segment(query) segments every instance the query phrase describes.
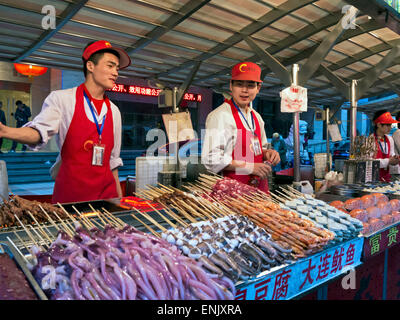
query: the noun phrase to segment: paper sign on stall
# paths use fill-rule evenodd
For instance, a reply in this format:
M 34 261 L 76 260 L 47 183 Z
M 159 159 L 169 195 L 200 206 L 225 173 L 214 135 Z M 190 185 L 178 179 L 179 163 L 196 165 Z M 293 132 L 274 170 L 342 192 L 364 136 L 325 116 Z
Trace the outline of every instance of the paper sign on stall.
M 162 115 L 163 120 L 167 133 L 169 143 L 172 143 L 194 139 L 195 137 L 191 120 L 189 112 L 180 112 L 178 113 L 170 113 Z
M 298 112 L 307 112 L 307 89 L 300 86 L 293 85 L 285 89 L 280 92 L 281 100 L 281 112 L 289 113 Z
M 337 124 L 329 124 L 328 126 L 328 130 L 332 141 L 334 142 L 338 141 L 342 141 L 342 137 L 340 133 L 340 131 Z

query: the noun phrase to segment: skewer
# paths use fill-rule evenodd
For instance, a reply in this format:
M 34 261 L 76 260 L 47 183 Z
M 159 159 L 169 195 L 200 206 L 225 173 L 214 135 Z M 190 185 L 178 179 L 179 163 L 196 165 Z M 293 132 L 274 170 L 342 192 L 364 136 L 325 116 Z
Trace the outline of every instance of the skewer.
M 52 241 L 48 236 L 46 232 L 45 233 L 41 226 L 33 215 L 28 209 L 27 211 L 30 216 L 35 222 L 37 226 L 43 235 L 48 239 L 51 244 L 52 242 Z
M 189 224 L 183 221 L 179 216 L 175 214 L 172 210 L 165 206 L 164 209 L 164 211 L 179 223 L 183 226 L 185 227 L 189 226 Z
M 151 222 L 161 230 L 164 232 L 168 230 L 167 229 L 161 225 L 151 217 L 147 214 L 145 214 L 140 211 L 136 208 L 133 209 L 135 210 L 149 221 Z
M 186 204 L 186 203 L 181 200 L 176 200 L 180 202 L 177 205 L 182 208 L 181 206 L 185 207 L 189 211 L 192 216 L 197 217 L 201 219 L 205 220 L 203 216 L 198 213 L 200 212 L 198 212 L 191 207 Z M 188 212 L 187 210 L 186 212 Z
M 42 238 L 42 237 L 36 230 L 32 225 L 28 225 L 36 235 L 38 237 L 39 241 L 40 241 L 44 244 L 42 245 L 48 248 L 46 249 L 45 247 L 46 251 L 49 247 L 49 246 L 44 238 Z
M 148 203 L 154 210 L 156 212 L 169 224 L 172 228 L 176 228 L 178 227 L 167 218 L 163 215 L 162 216 L 161 212 L 156 209 L 149 203 Z
M 279 194 L 279 195 L 283 197 L 284 200 L 286 198 L 285 202 L 287 200 L 291 200 L 293 199 L 287 196 L 287 195 L 283 193 L 278 190 L 275 190 L 275 192 Z
M 108 215 L 111 220 L 116 221 L 114 222 L 122 228 L 125 227 L 126 223 L 122 221 L 122 220 L 118 218 L 113 215 L 103 207 L 102 206 L 102 210 Z
M 159 233 L 156 232 L 156 231 L 146 224 L 136 216 L 133 214 L 131 214 L 132 217 L 137 220 L 147 229 L 154 235 L 157 237 L 161 237 Z
M 33 255 L 33 254 L 30 248 L 29 247 L 22 239 L 15 230 L 14 232 L 13 230 L 13 232 L 20 242 L 25 248 L 29 253 Z
M 31 265 L 31 264 L 22 253 L 11 239 L 8 236 L 6 237 L 9 242 L 20 255 L 25 261 L 27 265 Z M 29 254 L 33 255 L 28 248 L 25 248 L 31 253 Z
M 73 229 L 69 229 L 71 228 L 65 224 L 63 220 L 59 217 L 55 211 L 53 211 L 53 213 L 61 223 L 61 224 L 64 228 L 64 231 L 71 237 L 73 237 L 74 233 L 74 230 Z
M 172 192 L 173 192 L 173 190 L 167 187 L 160 183 L 157 184 L 168 190 Z
M 78 210 L 77 209 L 73 204 L 72 207 L 78 215 L 78 216 L 81 220 L 81 221 L 88 230 L 95 227 L 94 226 L 90 221 L 89 221 L 87 217 L 86 217 Z
M 56 229 L 58 231 L 62 230 L 57 226 L 53 220 L 49 215 L 43 208 L 39 203 L 39 206 L 46 216 L 47 218 L 50 222 Z
M 95 210 L 93 206 L 89 203 L 90 204 L 88 204 L 91 209 L 92 210 L 97 213 L 97 214 L 99 218 L 105 227 L 106 224 L 102 217 L 101 216 L 101 212 L 99 210 Z
M 27 228 L 26 227 L 15 214 L 14 216 L 18 221 L 23 228 L 27 234 L 28 236 L 31 240 L 36 246 L 41 248 L 43 249 L 43 247 L 42 247 L 37 243 L 36 242 L 34 238 Z

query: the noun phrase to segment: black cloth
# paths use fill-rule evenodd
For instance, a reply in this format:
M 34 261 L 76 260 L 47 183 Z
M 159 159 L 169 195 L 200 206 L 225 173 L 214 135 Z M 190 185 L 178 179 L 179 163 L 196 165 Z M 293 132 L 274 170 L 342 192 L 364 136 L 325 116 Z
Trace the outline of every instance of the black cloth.
M 5 114 L 3 110 L 0 110 L 0 122 L 5 125 L 6 125 L 6 119 Z
M 18 107 L 16 111 L 15 112 L 14 116 L 17 121 L 17 128 L 21 127 L 28 122 L 29 117 L 31 117 L 31 112 L 29 107 L 25 105 L 21 106 L 23 107 Z

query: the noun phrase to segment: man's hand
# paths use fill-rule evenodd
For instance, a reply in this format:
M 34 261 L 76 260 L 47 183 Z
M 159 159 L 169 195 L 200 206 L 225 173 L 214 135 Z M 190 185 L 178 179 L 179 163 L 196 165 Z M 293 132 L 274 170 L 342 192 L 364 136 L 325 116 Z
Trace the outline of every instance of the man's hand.
M 253 167 L 252 174 L 258 176 L 262 179 L 266 179 L 269 174 L 271 173 L 272 169 L 270 165 L 263 163 L 253 163 L 255 164 L 250 164 L 254 166 Z
M 395 165 L 399 164 L 399 160 L 398 156 L 393 156 L 389 158 L 389 164 L 391 165 Z
M 279 153 L 275 150 L 271 149 L 267 149 L 265 150 L 264 151 L 264 161 L 268 161 L 269 162 L 274 166 L 276 165 L 281 161 Z

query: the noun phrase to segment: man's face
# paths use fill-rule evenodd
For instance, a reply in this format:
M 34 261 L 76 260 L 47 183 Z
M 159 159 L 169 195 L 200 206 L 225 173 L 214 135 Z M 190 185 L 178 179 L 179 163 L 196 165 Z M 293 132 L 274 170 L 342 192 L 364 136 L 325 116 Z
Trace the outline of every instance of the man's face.
M 118 57 L 111 53 L 105 52 L 96 65 L 91 61 L 87 61 L 87 69 L 92 73 L 93 79 L 98 85 L 102 86 L 105 90 L 112 89 L 118 77 L 119 61 Z
M 258 82 L 250 81 L 235 80 L 230 82 L 230 88 L 232 95 L 233 100 L 238 104 L 238 106 L 243 108 L 250 104 L 250 102 L 254 100 L 256 96 L 259 92 L 261 87 L 261 84 L 256 83 Z

